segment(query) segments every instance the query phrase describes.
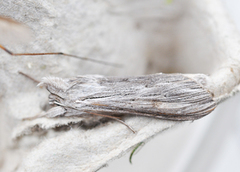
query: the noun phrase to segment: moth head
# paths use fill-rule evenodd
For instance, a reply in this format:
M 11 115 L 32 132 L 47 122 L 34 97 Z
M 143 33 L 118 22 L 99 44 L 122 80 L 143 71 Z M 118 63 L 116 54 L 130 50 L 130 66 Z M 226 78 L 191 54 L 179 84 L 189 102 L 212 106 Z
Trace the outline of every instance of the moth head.
M 59 95 L 60 94 L 65 92 L 69 87 L 69 85 L 64 79 L 56 77 L 51 77 L 51 76 L 49 77 L 44 77 L 40 83 L 38 85 L 39 87 L 44 86 L 45 86 L 47 90 L 51 93 Z

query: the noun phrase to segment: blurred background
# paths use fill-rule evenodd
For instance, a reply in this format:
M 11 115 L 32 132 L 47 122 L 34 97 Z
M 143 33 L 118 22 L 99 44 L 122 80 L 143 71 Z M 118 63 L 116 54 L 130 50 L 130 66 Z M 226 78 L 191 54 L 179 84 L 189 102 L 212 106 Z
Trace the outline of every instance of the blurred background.
M 144 145 L 142 148 L 132 159 L 133 164 L 129 164 L 129 159 L 130 153 L 108 164 L 108 167 L 100 170 L 102 172 L 131 172 L 144 172 L 148 171 L 155 172 L 204 172 L 239 172 L 240 170 L 240 105 L 240 96 L 239 94 L 222 103 L 212 114 L 192 123 L 179 126 L 162 133 Z M 222 0 L 223 3 L 230 17 L 240 32 L 240 1 L 236 0 Z

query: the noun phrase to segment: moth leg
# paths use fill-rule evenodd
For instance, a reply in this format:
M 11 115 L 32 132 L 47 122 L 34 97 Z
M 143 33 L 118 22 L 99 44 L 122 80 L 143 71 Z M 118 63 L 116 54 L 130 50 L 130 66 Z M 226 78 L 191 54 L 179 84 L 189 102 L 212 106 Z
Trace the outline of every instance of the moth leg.
M 121 123 L 131 130 L 133 133 L 137 133 L 136 132 L 133 128 L 128 125 L 123 121 L 119 119 L 116 117 L 111 116 L 107 115 L 100 114 L 91 112 L 86 112 L 93 115 L 100 116 L 108 118 L 113 119 Z
M 39 113 L 39 114 L 35 116 L 22 119 L 23 120 L 32 120 L 38 118 L 44 117 L 49 118 L 53 118 L 61 116 L 65 114 L 66 112 L 66 111 L 63 107 L 59 106 L 55 106 L 55 107 L 50 108 L 48 111 Z
M 32 120 L 43 117 L 46 115 L 46 112 L 41 112 L 43 113 L 40 113 L 35 116 L 24 118 L 23 117 L 22 121 L 31 120 Z

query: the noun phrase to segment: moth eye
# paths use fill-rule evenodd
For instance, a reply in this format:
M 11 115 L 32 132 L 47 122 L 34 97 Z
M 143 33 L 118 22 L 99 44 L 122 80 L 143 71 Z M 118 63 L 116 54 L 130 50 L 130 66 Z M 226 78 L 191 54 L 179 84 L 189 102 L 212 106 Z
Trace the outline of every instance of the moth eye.
M 43 111 L 48 111 L 52 106 L 47 102 L 48 103 L 41 104 L 40 107 Z
M 52 104 L 57 104 L 61 103 L 63 99 L 60 97 L 56 95 L 50 94 L 49 97 L 49 104 L 54 105 Z

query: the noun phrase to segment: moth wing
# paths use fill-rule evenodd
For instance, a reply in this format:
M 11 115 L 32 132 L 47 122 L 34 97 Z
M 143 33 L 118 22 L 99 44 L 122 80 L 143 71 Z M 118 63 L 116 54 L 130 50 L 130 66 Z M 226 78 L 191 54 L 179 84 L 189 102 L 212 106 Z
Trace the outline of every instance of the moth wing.
M 177 120 L 194 120 L 202 117 L 208 114 L 216 108 L 216 104 L 213 100 L 211 93 L 205 89 L 198 83 L 180 74 L 160 74 L 156 75 L 151 75 L 131 78 L 126 81 L 126 79 L 115 81 L 114 88 L 104 87 L 109 89 L 103 89 L 101 93 L 96 93 L 91 96 L 92 108 L 98 113 L 113 115 L 132 115 L 147 116 L 164 119 Z

